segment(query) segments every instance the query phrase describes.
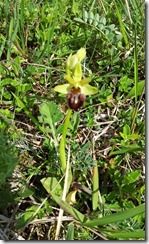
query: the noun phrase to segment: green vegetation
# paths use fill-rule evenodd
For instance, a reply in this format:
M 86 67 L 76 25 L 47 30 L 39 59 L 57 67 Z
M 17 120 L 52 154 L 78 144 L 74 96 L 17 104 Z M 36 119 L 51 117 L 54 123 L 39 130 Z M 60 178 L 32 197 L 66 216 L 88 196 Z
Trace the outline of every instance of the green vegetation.
M 114 1 L 93 1 L 67 0 L 61 1 L 5 0 L 0 2 L 0 22 L 1 26 L 0 41 L 0 171 L 0 239 L 9 240 L 145 240 L 145 106 L 145 1 Z M 91 77 L 90 85 L 99 89 L 97 93 L 87 96 L 83 107 L 76 111 L 69 109 L 66 102 L 66 95 L 55 93 L 54 87 L 67 83 L 64 78 L 66 61 L 70 54 L 74 54 L 81 48 L 86 48 L 86 57 L 81 61 L 83 79 Z

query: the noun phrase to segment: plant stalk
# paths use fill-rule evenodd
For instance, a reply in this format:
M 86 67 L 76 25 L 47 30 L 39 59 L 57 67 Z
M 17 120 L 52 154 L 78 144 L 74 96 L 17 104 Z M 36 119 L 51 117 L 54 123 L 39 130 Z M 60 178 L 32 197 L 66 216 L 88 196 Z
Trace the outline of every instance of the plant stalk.
M 66 156 L 65 152 L 66 136 L 68 127 L 70 119 L 72 112 L 73 111 L 69 108 L 67 112 L 67 114 L 65 119 L 62 135 L 62 139 L 61 137 L 59 152 L 60 150 L 60 157 L 62 169 L 62 172 L 65 173 L 66 167 Z

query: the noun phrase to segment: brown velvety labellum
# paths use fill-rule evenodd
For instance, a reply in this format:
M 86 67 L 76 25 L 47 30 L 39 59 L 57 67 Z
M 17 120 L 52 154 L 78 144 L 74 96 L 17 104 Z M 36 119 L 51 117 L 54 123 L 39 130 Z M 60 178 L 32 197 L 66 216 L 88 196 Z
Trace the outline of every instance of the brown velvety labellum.
M 86 96 L 84 94 L 80 93 L 80 88 L 72 88 L 70 92 L 68 94 L 67 92 L 66 98 L 68 106 L 72 109 L 75 110 L 79 109 L 84 103 L 86 98 Z

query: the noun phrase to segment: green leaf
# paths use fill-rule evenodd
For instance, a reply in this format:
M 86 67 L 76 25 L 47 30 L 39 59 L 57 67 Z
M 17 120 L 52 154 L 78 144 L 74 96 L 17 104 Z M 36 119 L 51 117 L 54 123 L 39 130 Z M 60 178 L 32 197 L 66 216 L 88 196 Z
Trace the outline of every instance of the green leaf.
M 14 18 L 12 17 L 10 21 L 9 28 L 9 37 L 11 37 L 13 32 L 14 22 Z
M 141 95 L 145 86 L 145 80 L 138 82 L 137 89 L 137 96 Z M 130 91 L 128 95 L 127 94 L 126 99 L 127 99 L 135 97 L 135 85 Z
M 69 126 L 70 119 L 72 112 L 72 110 L 70 109 L 68 109 L 64 124 L 63 129 L 62 137 L 61 137 L 59 149 L 60 153 L 61 164 L 63 173 L 65 172 L 66 168 L 66 157 L 65 153 L 66 155 L 65 151 L 66 137 L 68 129 L 68 124 Z M 70 179 L 71 180 L 72 175 L 71 170 L 72 169 L 68 169 L 70 170 L 70 175 L 68 176 L 71 176 Z
M 134 80 L 129 78 L 127 75 L 125 75 L 121 77 L 119 81 L 119 91 L 123 92 L 127 92 L 128 94 L 128 92 L 131 88 L 131 84 L 135 83 L 134 82 Z
M 100 23 L 103 23 L 101 24 L 106 25 L 106 19 L 104 15 L 102 15 L 100 19 Z
M 13 70 L 14 68 L 14 74 L 15 72 L 16 76 L 18 76 L 21 68 L 21 64 L 20 66 L 21 62 L 20 61 L 21 59 L 18 55 L 14 60 L 14 62 L 12 64 Z
M 38 122 L 29 110 L 24 102 L 17 96 L 13 93 L 12 93 L 17 102 L 18 107 L 19 107 L 24 110 L 24 111 L 26 114 L 32 121 L 37 127 L 40 131 L 44 133 L 44 130 L 42 126 L 40 126 L 40 124 Z
M 123 184 L 130 184 L 136 182 L 141 175 L 141 171 L 140 170 L 136 170 L 132 172 L 130 172 L 126 175 L 125 175 L 123 180 Z
M 94 17 L 94 20 L 93 25 L 96 27 L 99 23 L 99 14 L 97 12 Z
M 84 24 L 85 23 L 84 20 L 83 20 L 80 18 L 74 18 L 74 22 L 75 21 L 79 23 L 83 23 Z
M 20 197 L 25 198 L 30 196 L 34 194 L 34 190 L 30 189 L 27 187 L 25 187 L 19 194 Z
M 87 22 L 88 20 L 88 13 L 85 9 L 83 16 L 84 22 Z
M 97 162 L 94 167 L 93 174 L 93 185 L 92 200 L 92 206 L 93 210 L 96 210 L 99 202 L 99 180 L 98 169 Z
M 74 240 L 74 224 L 70 224 L 68 227 L 67 234 L 66 235 L 66 239 L 64 240 Z
M 134 140 L 142 138 L 141 137 L 141 135 L 137 134 L 133 133 L 135 134 L 128 135 L 127 138 L 129 140 Z
M 100 225 L 104 225 L 116 222 L 119 222 L 135 216 L 139 214 L 141 214 L 145 212 L 145 204 L 142 204 L 142 205 L 135 207 L 131 209 L 125 210 L 121 212 L 116 213 L 105 216 L 106 217 L 99 218 L 92 220 L 87 220 L 87 221 L 82 224 L 89 227 L 99 226 Z
M 135 89 L 135 103 L 137 103 L 138 89 L 138 59 L 137 44 L 138 46 L 137 41 L 137 22 L 136 22 L 134 30 L 135 35 L 134 40 L 134 75 L 135 87 L 134 85 Z
M 126 240 L 130 238 L 137 239 L 143 238 L 144 240 L 145 236 L 145 231 L 141 230 L 137 230 L 137 231 L 126 232 L 118 231 L 114 233 L 108 233 L 108 236 L 114 238 L 118 239 L 120 238 L 124 238 Z
M 63 116 L 57 105 L 53 102 L 48 103 L 50 104 L 43 104 L 40 108 L 40 114 L 43 116 L 39 116 L 39 118 L 40 122 L 44 122 L 50 126 L 51 130 L 54 140 L 55 147 L 59 146 L 58 145 L 58 143 L 56 133 L 55 123 L 60 122 L 62 120 Z
M 5 183 L 7 177 L 11 177 L 14 170 L 16 166 L 19 162 L 17 155 L 18 155 L 15 145 L 11 142 L 11 138 L 9 133 L 7 131 L 7 134 L 4 133 L 2 129 L 0 132 L 0 184 L 1 186 L 4 182 Z
M 120 29 L 122 33 L 126 47 L 130 44 L 129 43 L 127 36 L 126 31 L 123 20 L 121 19 L 123 19 L 122 16 L 121 12 L 120 12 L 118 7 L 116 3 L 116 1 L 113 2 L 115 2 L 116 12 L 118 19 L 120 27 Z
M 63 116 L 57 105 L 53 102 L 51 102 L 47 104 L 46 103 L 41 106 L 40 108 L 40 112 L 43 116 L 43 118 L 44 122 L 45 122 L 50 125 L 51 125 L 51 122 L 54 123 L 60 122 L 62 120 Z
M 56 195 L 61 196 L 62 194 L 62 188 L 60 184 L 55 177 L 47 177 L 49 178 L 44 178 L 40 180 L 43 186 L 50 195 L 50 192 L 53 191 Z
M 34 214 L 39 207 L 37 206 L 34 206 L 27 208 L 25 212 L 26 213 L 24 213 L 19 217 L 18 218 L 17 225 L 17 229 L 21 229 L 21 228 L 25 227 L 25 226 L 27 223 L 35 218 Z
M 117 155 L 126 153 L 131 152 L 143 151 L 144 150 L 140 147 L 126 147 L 128 148 L 124 148 L 111 152 L 110 151 L 110 155 Z
M 123 128 L 123 132 L 125 135 L 129 135 L 130 133 L 130 127 L 127 125 L 126 124 Z
M 127 125 L 126 124 L 123 128 L 123 132 L 124 133 L 120 132 L 120 136 L 125 140 L 135 140 L 140 138 L 141 136 L 138 134 L 133 133 L 135 134 L 131 134 L 130 127 Z
M 94 20 L 94 16 L 93 12 L 89 12 L 89 17 L 88 15 L 89 19 L 89 24 L 91 25 L 92 24 Z
M 52 192 L 50 192 L 50 194 L 56 202 L 64 211 L 68 213 L 72 216 L 77 220 L 82 223 L 84 222 L 86 218 L 85 215 L 84 215 L 76 209 L 71 206 L 66 202 L 62 200 L 58 197 Z

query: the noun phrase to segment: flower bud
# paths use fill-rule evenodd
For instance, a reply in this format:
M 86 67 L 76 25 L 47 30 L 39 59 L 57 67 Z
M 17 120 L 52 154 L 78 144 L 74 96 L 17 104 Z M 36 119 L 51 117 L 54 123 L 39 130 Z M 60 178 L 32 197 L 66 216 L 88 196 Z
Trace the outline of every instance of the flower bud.
M 78 60 L 81 61 L 85 58 L 86 54 L 86 52 L 85 48 L 80 48 L 77 52 Z

